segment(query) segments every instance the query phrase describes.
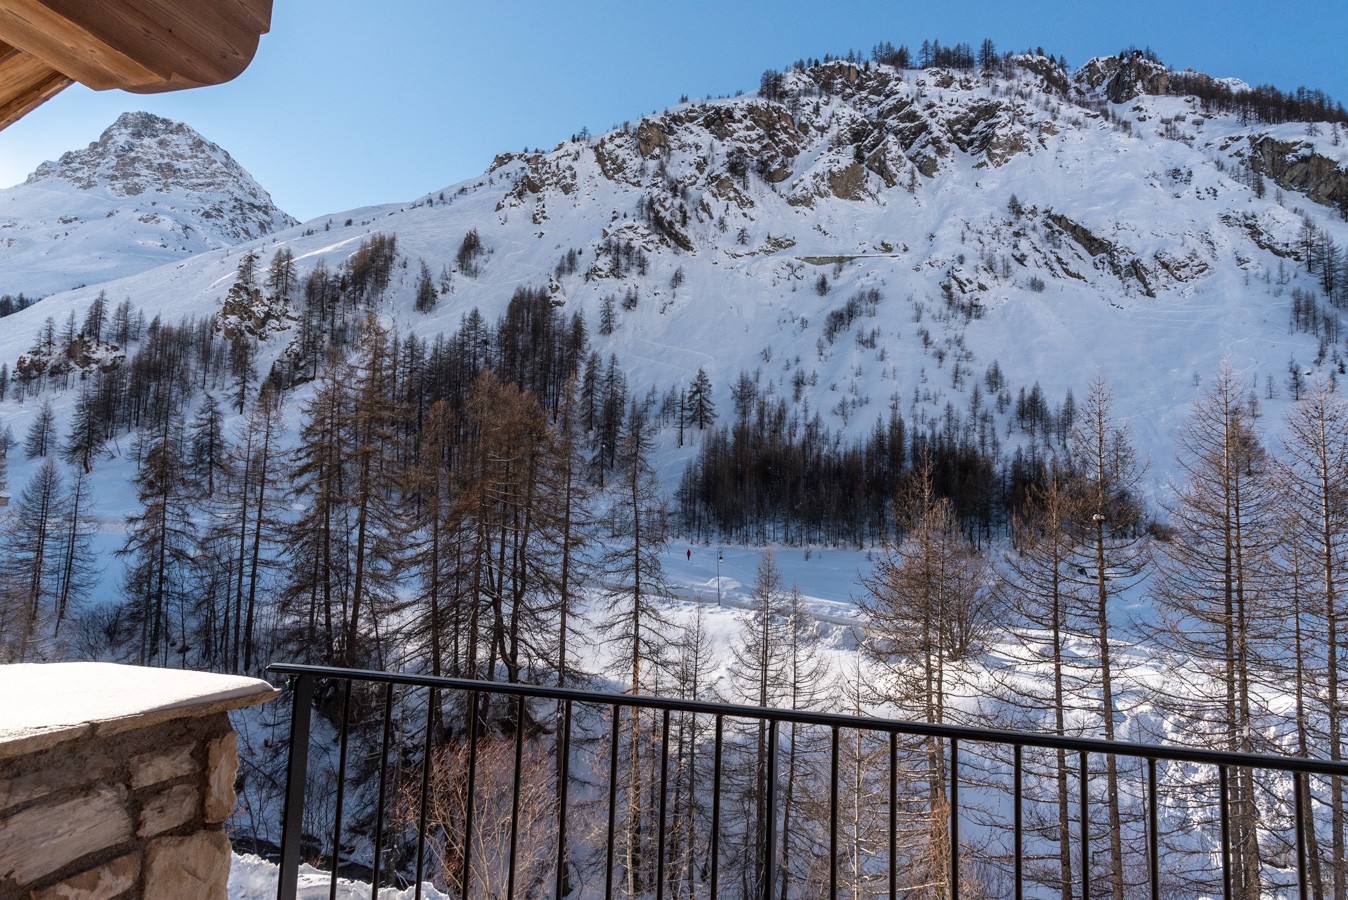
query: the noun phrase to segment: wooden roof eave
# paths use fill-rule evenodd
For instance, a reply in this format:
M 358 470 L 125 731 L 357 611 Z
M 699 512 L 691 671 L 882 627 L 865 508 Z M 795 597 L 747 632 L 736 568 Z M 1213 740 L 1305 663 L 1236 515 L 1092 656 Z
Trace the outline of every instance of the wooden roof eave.
M 224 83 L 238 76 L 254 58 L 261 35 L 269 31 L 272 0 L 106 0 L 94 4 L 85 0 L 0 0 L 0 128 L 9 124 L 75 80 L 95 90 L 121 89 L 139 93 L 152 93 Z

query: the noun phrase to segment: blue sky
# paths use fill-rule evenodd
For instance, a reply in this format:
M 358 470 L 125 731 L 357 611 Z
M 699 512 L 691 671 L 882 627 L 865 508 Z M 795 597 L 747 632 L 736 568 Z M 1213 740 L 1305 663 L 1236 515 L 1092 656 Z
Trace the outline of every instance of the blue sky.
M 1348 104 L 1348 4 L 1340 0 L 1143 0 L 1127 3 L 1080 0 L 849 2 L 720 0 L 547 2 L 448 3 L 443 0 L 396 0 L 381 4 L 348 0 L 275 0 L 271 33 L 263 37 L 254 65 L 231 84 L 175 94 L 142 96 L 73 87 L 0 135 L 0 187 L 18 183 L 40 162 L 92 141 L 122 111 L 144 109 L 186 122 L 233 154 L 287 211 L 303 219 L 368 204 L 406 200 L 481 173 L 499 151 L 552 146 L 586 126 L 595 133 L 689 97 L 714 96 L 755 89 L 763 69 L 785 67 L 798 58 L 865 50 L 882 40 L 917 48 L 925 37 L 976 45 L 987 36 L 1002 50 L 1040 46 L 1076 67 L 1092 56 L 1115 53 L 1126 45 L 1150 46 L 1169 64 L 1291 89 L 1304 83 Z

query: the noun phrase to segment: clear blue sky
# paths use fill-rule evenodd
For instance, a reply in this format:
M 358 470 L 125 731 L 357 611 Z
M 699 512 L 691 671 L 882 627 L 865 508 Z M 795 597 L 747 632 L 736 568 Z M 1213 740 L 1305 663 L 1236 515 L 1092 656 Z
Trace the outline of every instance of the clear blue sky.
M 1143 0 L 1127 3 L 1086 0 L 940 0 L 839 0 L 827 5 L 814 0 L 684 0 L 660 2 L 649 0 L 501 0 L 489 4 L 428 0 L 275 0 L 272 28 L 249 69 L 231 84 L 175 94 L 142 96 L 74 87 L 0 134 L 0 187 L 18 183 L 39 163 L 94 140 L 122 111 L 143 109 L 186 122 L 233 154 L 287 211 L 303 219 L 373 203 L 401 201 L 479 174 L 499 151 L 552 146 L 585 126 L 595 133 L 676 102 L 681 95 L 714 96 L 755 89 L 764 68 L 783 68 L 798 58 L 868 50 L 883 39 L 917 48 L 925 37 L 975 46 L 987 36 L 1002 50 L 1040 46 L 1076 67 L 1092 56 L 1112 54 L 1128 45 L 1151 46 L 1168 64 L 1290 89 L 1304 83 L 1348 105 L 1348 4 L 1341 0 Z

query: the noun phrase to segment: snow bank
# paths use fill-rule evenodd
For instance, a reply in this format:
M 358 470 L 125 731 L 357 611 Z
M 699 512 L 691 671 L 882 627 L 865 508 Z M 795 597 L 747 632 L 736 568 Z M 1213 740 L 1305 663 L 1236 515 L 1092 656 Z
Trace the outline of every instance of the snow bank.
M 276 896 L 279 867 L 252 854 L 233 854 L 228 889 L 228 900 L 273 900 Z M 297 896 L 300 900 L 316 900 L 329 897 L 331 875 L 303 864 L 300 868 Z M 339 878 L 336 896 L 340 900 L 365 900 L 370 897 L 371 885 Z M 379 891 L 379 900 L 409 900 L 415 896 L 415 889 L 410 887 L 405 889 L 385 888 Z M 435 889 L 428 883 L 423 883 L 421 896 L 426 900 L 450 900 L 449 896 Z

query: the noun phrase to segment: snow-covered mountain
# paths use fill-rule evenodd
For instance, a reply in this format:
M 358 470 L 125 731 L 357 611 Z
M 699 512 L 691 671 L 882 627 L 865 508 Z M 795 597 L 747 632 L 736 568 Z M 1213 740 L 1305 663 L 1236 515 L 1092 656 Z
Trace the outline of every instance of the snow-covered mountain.
M 136 274 L 204 251 L 249 241 L 294 225 L 297 221 L 276 207 L 267 193 L 228 153 L 186 125 L 143 112 L 125 113 L 86 149 L 64 153 L 59 160 L 42 164 L 23 184 L 0 191 L 0 294 L 41 296 Z
M 245 251 L 257 251 L 262 266 L 282 249 L 294 254 L 298 285 L 319 266 L 338 273 L 374 234 L 395 235 L 398 260 L 378 305 L 389 321 L 424 338 L 453 331 L 473 307 L 493 322 L 518 286 L 546 287 L 564 313 L 583 313 L 594 350 L 617 355 L 636 395 L 686 386 L 704 368 L 723 417 L 734 408 L 730 389 L 742 375 L 843 435 L 863 436 L 894 409 L 919 429 L 978 410 L 1014 445 L 1013 412 L 994 395 L 1039 385 L 1051 405 L 1101 372 L 1112 384 L 1157 488 L 1168 476 L 1175 427 L 1225 357 L 1275 412 L 1287 398 L 1288 368 L 1337 370 L 1344 355 L 1341 339 L 1323 332 L 1324 316 L 1337 321 L 1342 288 L 1313 270 L 1326 249 L 1348 246 L 1348 152 L 1336 123 L 1265 123 L 1172 88 L 1176 83 L 1235 92 L 1241 83 L 1171 70 L 1139 55 L 1097 58 L 1070 74 L 1049 56 L 1011 56 L 995 72 L 896 69 L 882 64 L 833 61 L 771 73 L 758 94 L 682 104 L 595 138 L 582 135 L 547 152 L 503 153 L 484 175 L 407 202 L 340 213 L 239 245 L 200 253 L 156 249 L 183 258 L 106 288 L 112 304 L 129 297 L 149 318 L 217 314 Z M 148 177 L 186 154 L 159 149 L 200 143 L 184 128 L 127 116 L 93 150 L 39 171 L 0 211 L 43 186 L 66 198 L 95 183 L 100 196 L 145 204 L 152 186 L 174 197 L 209 194 L 210 167 L 173 164 L 174 178 Z M 34 344 L 45 318 L 82 317 L 102 285 L 90 282 L 4 320 L 0 357 L 11 365 Z M 9 228 L 33 241 L 21 255 L 8 248 L 3 277 L 18 284 L 55 260 L 73 272 L 89 265 L 71 238 L 44 236 L 28 220 L 14 218 Z M 255 369 L 264 375 L 290 344 L 283 321 L 262 344 Z M 430 312 L 413 308 L 423 261 L 437 286 Z M 105 145 L 140 141 L 123 178 Z M 670 447 L 665 472 L 673 484 L 690 449 Z M 10 404 L 0 410 L 20 434 L 30 411 Z M 459 252 L 470 230 L 483 252 L 464 267 Z

